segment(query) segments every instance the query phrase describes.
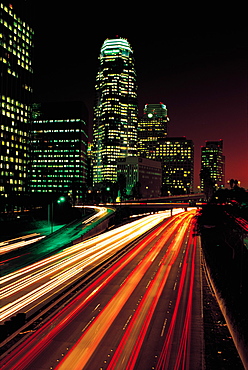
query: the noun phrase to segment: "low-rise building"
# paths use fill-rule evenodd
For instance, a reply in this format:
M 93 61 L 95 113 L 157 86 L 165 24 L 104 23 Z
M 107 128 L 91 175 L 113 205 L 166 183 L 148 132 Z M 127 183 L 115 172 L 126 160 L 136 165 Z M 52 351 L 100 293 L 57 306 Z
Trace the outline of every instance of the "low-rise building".
M 161 192 L 162 179 L 162 175 L 161 162 L 139 157 L 130 156 L 125 158 L 120 158 L 117 163 L 117 169 L 118 175 L 121 173 L 126 182 L 126 190 L 127 196 L 138 198 L 151 198 L 160 196 Z

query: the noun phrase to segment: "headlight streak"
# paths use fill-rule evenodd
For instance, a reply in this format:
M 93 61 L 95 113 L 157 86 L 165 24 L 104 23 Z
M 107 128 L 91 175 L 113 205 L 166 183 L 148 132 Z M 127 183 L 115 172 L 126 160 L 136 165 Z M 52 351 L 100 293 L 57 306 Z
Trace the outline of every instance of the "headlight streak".
M 52 292 L 70 279 L 76 278 L 79 273 L 81 273 L 82 269 L 114 252 L 139 236 L 157 224 L 164 219 L 163 214 L 152 215 L 101 235 L 101 236 L 93 238 L 90 241 L 82 242 L 55 255 L 18 271 L 10 274 L 0 279 L 0 282 L 5 282 L 15 278 L 19 274 L 24 276 L 18 280 L 11 283 L 0 290 L 0 297 L 6 299 L 17 292 L 20 296 L 20 291 L 25 289 L 33 284 L 37 284 L 40 280 L 40 286 L 36 288 L 17 298 L 8 303 L 0 309 L 0 321 L 4 321 L 9 317 L 21 310 L 27 312 L 30 308 L 27 307 L 31 304 L 36 307 L 35 301 Z M 29 272 L 38 268 L 42 269 L 29 275 Z M 97 239 L 103 240 L 96 244 Z M 50 277 L 48 282 L 43 281 Z M 107 240 L 108 246 L 105 245 Z M 58 260 L 62 258 L 62 262 Z M 72 264 L 76 264 L 75 268 Z
M 182 328 L 181 336 L 180 341 L 178 347 L 178 352 L 175 361 L 174 365 L 172 365 L 174 370 L 185 369 L 189 369 L 190 345 L 190 324 L 192 312 L 192 308 L 193 290 L 195 269 L 196 249 L 197 243 L 196 239 L 192 240 L 192 231 L 195 223 L 195 219 L 192 223 L 191 235 L 190 236 L 189 244 L 191 247 L 191 258 L 189 258 L 190 252 L 189 248 L 187 248 L 185 257 L 183 261 L 181 277 L 180 278 L 178 292 L 174 310 L 167 334 L 165 339 L 163 347 L 156 366 L 156 370 L 165 369 L 170 368 L 169 363 L 170 365 L 171 343 L 172 343 L 180 304 L 182 299 L 183 291 L 187 281 L 188 281 L 188 297 L 186 307 L 184 321 Z M 189 275 L 189 280 L 186 279 L 187 272 Z
M 109 244 L 121 239 L 119 243 L 105 247 L 106 242 L 98 243 L 97 245 L 85 250 L 84 251 L 66 259 L 58 262 L 57 261 L 55 266 L 47 267 L 44 274 L 43 270 L 38 271 L 35 276 L 31 275 L 25 276 L 25 281 L 21 280 L 13 283 L 6 286 L 0 290 L 0 297 L 1 299 L 5 298 L 19 290 L 20 286 L 23 288 L 27 286 L 36 281 L 36 278 L 43 278 L 47 276 L 51 275 L 52 272 L 57 272 L 62 269 L 63 269 L 68 265 L 74 262 L 76 262 L 83 257 L 85 257 L 93 253 L 96 257 L 96 253 L 99 249 L 98 256 L 100 252 L 101 255 L 106 254 L 122 244 L 122 243 L 128 242 L 134 238 L 140 235 L 147 230 L 147 222 L 144 226 L 139 228 L 135 231 L 133 231 L 131 235 L 127 235 L 123 240 L 122 236 L 123 235 L 119 233 L 108 240 Z M 157 224 L 156 220 L 153 221 L 155 222 L 149 223 L 150 229 Z M 6 283 L 8 276 L 0 279 L 1 283 Z M 49 262 L 54 260 L 54 258 L 49 258 L 45 260 Z M 106 248 L 104 252 L 102 252 L 102 248 Z M 56 254 L 56 260 L 60 257 Z M 41 265 L 37 263 L 33 265 Z M 63 254 L 60 258 L 64 256 Z
M 120 368 L 123 368 L 131 370 L 135 368 L 135 364 L 137 359 L 147 331 L 156 307 L 170 272 L 172 265 L 172 260 L 176 259 L 182 246 L 182 242 L 192 217 L 191 214 L 184 222 L 183 227 L 180 228 L 180 241 L 179 237 L 171 243 L 160 264 L 160 266 L 156 274 L 149 285 L 145 294 L 138 308 L 133 315 L 131 322 L 122 338 L 108 367 L 107 370 L 112 370 Z M 160 243 L 164 243 L 163 238 Z
M 11 243 L 9 244 L 6 242 L 1 243 L 2 246 L 0 248 L 0 255 L 6 253 L 7 253 L 15 249 L 22 248 L 20 247 L 26 246 L 30 244 L 34 243 L 44 238 L 46 236 L 39 236 L 41 237 L 36 237 L 32 239 L 20 241 L 15 243 Z
M 107 240 L 111 237 L 117 234 L 120 234 L 120 232 L 124 232 L 132 227 L 139 229 L 140 225 L 146 226 L 145 225 L 149 226 L 150 220 L 154 218 L 154 216 L 158 216 L 157 223 L 158 223 L 168 216 L 163 217 L 160 213 L 159 215 L 153 215 L 147 216 L 143 219 L 134 221 L 131 223 L 121 226 L 117 228 L 94 237 L 88 240 L 79 243 L 60 252 L 53 256 L 49 257 L 25 267 L 11 273 L 1 278 L 0 279 L 0 284 L 6 283 L 6 282 L 16 278 L 17 277 L 23 275 L 36 269 L 45 266 L 62 258 L 66 258 L 72 254 L 87 248 L 92 247 L 93 244 L 102 241 Z M 146 229 L 149 230 L 149 228 Z
M 79 208 L 90 208 L 97 209 L 98 211 L 98 213 L 97 213 L 86 220 L 82 222 L 82 224 L 86 224 L 92 222 L 94 219 L 100 217 L 98 216 L 103 216 L 103 214 L 107 214 L 107 208 L 105 207 L 89 206 L 76 206 Z
M 31 233 L 33 234 L 28 234 L 23 236 L 17 237 L 13 239 L 6 240 L 2 242 L 0 242 L 0 246 L 8 244 L 17 240 L 24 239 L 31 237 L 39 236 L 41 234 L 37 233 Z
M 116 293 L 102 310 L 91 325 L 87 329 L 87 330 L 81 337 L 71 350 L 58 366 L 58 369 L 65 370 L 71 367 L 75 370 L 82 370 L 87 363 L 106 333 L 130 296 L 139 283 L 145 273 L 152 263 L 151 261 L 158 255 L 163 246 L 168 235 L 164 236 L 162 234 L 161 238 L 154 248 L 150 249 L 146 256 L 142 259 L 142 263 L 138 264 L 134 270 L 129 274 L 127 278 Z M 172 246 L 166 256 L 168 259 L 168 254 L 171 255 L 170 259 L 170 263 L 175 255 L 179 254 L 179 249 L 174 248 L 172 243 Z M 186 225 L 181 231 L 181 238 L 183 237 L 187 229 Z M 112 367 L 115 368 L 126 368 L 122 359 L 120 367 Z M 167 275 L 171 267 L 169 268 L 164 277 L 164 284 L 168 276 Z M 164 264 L 160 268 L 165 269 Z M 188 225 L 188 221 L 184 223 Z M 178 245 L 178 241 L 174 242 Z M 172 266 L 169 262 L 168 266 Z M 152 284 L 153 290 L 154 288 L 154 284 Z M 159 288 L 159 283 L 157 287 Z
M 51 342 L 62 329 L 75 317 L 79 314 L 84 307 L 89 304 L 89 303 L 102 288 L 106 287 L 116 275 L 120 273 L 124 267 L 128 265 L 145 247 L 149 245 L 157 233 L 157 229 L 145 237 L 136 247 L 132 249 L 123 257 L 103 273 L 76 297 L 59 311 L 54 317 L 47 322 L 8 355 L 3 364 L 3 369 L 13 369 L 20 370 L 26 368 L 36 357 L 36 356 L 46 348 L 48 349 Z M 165 236 L 169 239 L 174 231 L 179 222 L 175 222 L 175 219 L 171 219 L 158 227 L 160 234 Z M 177 216 L 177 218 L 183 221 L 184 219 L 183 215 Z M 87 330 L 89 323 L 85 329 L 87 332 Z M 149 253 L 152 253 L 151 247 Z M 150 256 L 149 254 L 148 259 L 149 261 Z
M 62 370 L 70 368 L 73 362 L 73 370 L 78 370 L 83 368 L 95 350 L 110 326 L 126 302 L 128 298 L 134 290 L 151 264 L 151 258 L 159 253 L 159 250 L 154 248 L 148 252 L 148 253 L 143 259 L 141 264 L 138 264 L 121 286 L 117 292 L 93 322 L 93 325 L 89 326 L 87 330 L 75 345 L 65 359 L 60 363 L 58 368 Z

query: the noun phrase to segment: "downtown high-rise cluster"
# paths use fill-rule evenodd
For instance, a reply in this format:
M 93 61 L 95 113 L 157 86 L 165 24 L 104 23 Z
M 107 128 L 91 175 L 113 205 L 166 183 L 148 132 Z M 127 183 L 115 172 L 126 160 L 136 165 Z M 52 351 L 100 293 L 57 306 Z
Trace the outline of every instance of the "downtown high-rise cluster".
M 119 181 L 118 177 L 125 181 L 128 196 L 137 195 L 138 189 L 141 197 L 156 196 L 163 194 L 181 194 L 193 191 L 194 158 L 194 146 L 192 141 L 185 138 L 167 138 L 167 130 L 168 118 L 166 105 L 162 103 L 154 104 L 147 104 L 144 108 L 144 113 L 142 117 L 138 117 L 137 94 L 137 82 L 134 61 L 133 51 L 128 41 L 121 38 L 105 40 L 102 46 L 99 58 L 99 69 L 96 81 L 96 97 L 93 133 L 93 185 Z M 139 162 L 133 158 L 140 158 Z M 160 162 L 160 169 L 158 165 L 157 162 Z
M 20 197 L 25 194 L 51 193 L 68 194 L 79 200 L 86 192 L 105 191 L 111 187 L 115 188 L 115 193 L 123 198 L 142 197 L 151 197 L 174 194 L 185 194 L 193 191 L 194 165 L 194 143 L 184 137 L 169 137 L 167 128 L 169 121 L 166 104 L 159 102 L 151 102 L 145 105 L 142 116 L 138 116 L 138 94 L 134 55 L 132 48 L 128 40 L 122 38 L 108 39 L 103 42 L 99 56 L 99 68 L 96 75 L 93 129 L 93 143 L 88 144 L 88 110 L 82 102 L 41 103 L 33 101 L 33 75 L 39 71 L 33 71 L 34 31 L 25 20 L 25 14 L 19 14 L 17 8 L 2 0 L 0 4 L 1 96 L 0 106 L 1 128 L 0 169 L 0 192 L 2 203 L 6 203 L 11 198 Z M 224 185 L 224 170 L 223 143 L 209 142 L 202 151 L 202 167 L 209 168 L 209 172 L 218 186 Z

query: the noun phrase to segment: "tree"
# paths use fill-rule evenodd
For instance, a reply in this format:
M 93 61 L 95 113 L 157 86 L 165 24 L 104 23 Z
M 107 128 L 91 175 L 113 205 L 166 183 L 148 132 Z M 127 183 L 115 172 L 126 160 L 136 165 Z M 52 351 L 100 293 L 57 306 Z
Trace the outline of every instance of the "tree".
M 229 182 L 230 188 L 232 189 L 234 185 L 234 179 L 231 179 Z
M 119 173 L 118 175 L 117 182 L 117 187 L 120 193 L 121 200 L 126 199 L 127 195 L 126 194 L 126 177 L 123 173 Z

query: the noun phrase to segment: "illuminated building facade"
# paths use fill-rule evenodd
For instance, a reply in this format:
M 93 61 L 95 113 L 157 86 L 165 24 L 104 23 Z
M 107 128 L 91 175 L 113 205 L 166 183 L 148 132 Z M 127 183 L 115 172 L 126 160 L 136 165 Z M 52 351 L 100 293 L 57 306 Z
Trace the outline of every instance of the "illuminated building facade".
M 32 94 L 32 80 L 33 72 L 32 68 L 33 52 L 33 30 L 24 18 L 26 14 L 19 13 L 19 9 L 5 1 L 0 1 L 0 62 L 1 66 L 0 73 L 1 79 L 0 83 L 1 89 L 0 99 L 1 135 L 0 158 L 0 195 L 4 198 L 9 199 L 13 196 L 19 196 L 27 192 L 28 170 L 29 165 L 30 139 L 31 104 Z
M 126 185 L 126 192 L 128 196 L 132 196 L 135 198 L 151 198 L 161 196 L 162 176 L 161 162 L 143 158 L 133 156 L 119 159 L 117 167 L 118 169 L 118 173 L 125 177 Z
M 184 194 L 193 191 L 194 165 L 194 146 L 192 140 L 188 140 L 183 137 L 175 138 L 171 137 L 167 137 L 167 125 L 169 120 L 166 106 L 162 103 L 157 104 L 146 104 L 144 110 L 144 115 L 138 121 L 138 155 L 141 157 L 161 162 L 162 168 L 162 195 L 173 194 Z
M 136 72 L 134 66 L 133 50 L 127 40 L 120 38 L 105 40 L 101 48 L 99 59 L 100 64 L 96 79 L 96 99 L 94 107 L 93 142 L 93 179 L 94 185 L 103 181 L 111 181 L 113 182 L 117 180 L 117 159 L 138 154 L 137 153 L 137 95 Z
M 217 141 L 206 141 L 205 147 L 201 147 L 201 168 L 202 170 L 206 168 L 209 170 L 211 179 L 214 181 L 216 187 L 225 186 L 225 158 L 223 154 L 223 140 L 219 140 Z M 201 180 L 201 188 L 203 188 L 203 184 Z
M 34 106 L 34 114 L 35 118 L 33 122 L 31 146 L 32 152 L 32 163 L 30 184 L 31 192 L 56 193 L 70 194 L 75 199 L 81 196 L 84 190 L 87 177 L 87 162 L 86 157 L 88 137 L 86 123 L 88 119 L 88 113 L 83 103 L 79 102 L 66 102 L 62 103 L 46 103 Z
M 144 110 L 144 115 L 138 119 L 138 142 L 137 146 L 138 156 L 145 158 L 152 159 L 157 159 L 157 152 L 156 148 L 158 148 L 160 139 L 165 139 L 167 136 L 167 123 L 169 120 L 167 113 L 167 107 L 162 103 L 157 104 L 146 104 Z
M 187 194 L 193 191 L 194 167 L 194 146 L 192 140 L 188 140 L 184 137 L 170 137 L 165 140 L 161 140 L 158 147 L 156 157 L 161 159 L 162 165 L 162 191 L 163 195 L 172 194 Z

